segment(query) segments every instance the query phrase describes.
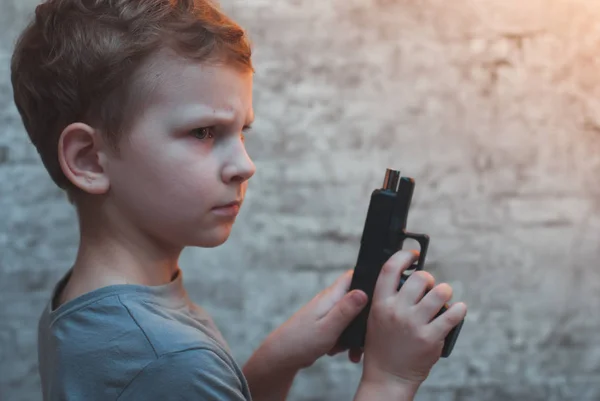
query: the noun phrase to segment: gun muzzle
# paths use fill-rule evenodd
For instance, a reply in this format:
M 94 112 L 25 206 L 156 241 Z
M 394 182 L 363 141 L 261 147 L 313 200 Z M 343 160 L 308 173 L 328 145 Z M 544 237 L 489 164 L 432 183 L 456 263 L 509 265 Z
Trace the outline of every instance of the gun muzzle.
M 386 171 L 383 184 L 383 189 L 390 190 L 394 192 L 398 192 L 401 175 L 400 171 L 387 168 Z

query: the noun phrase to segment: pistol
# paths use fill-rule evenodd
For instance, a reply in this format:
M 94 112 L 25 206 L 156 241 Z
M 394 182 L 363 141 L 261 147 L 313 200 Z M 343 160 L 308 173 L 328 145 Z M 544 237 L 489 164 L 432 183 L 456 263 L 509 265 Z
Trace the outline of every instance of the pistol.
M 416 263 L 403 273 L 399 284 L 398 291 L 408 278 L 407 272 L 412 272 L 423 269 L 429 243 L 429 236 L 425 234 L 414 234 L 406 231 L 407 218 L 415 186 L 414 178 L 402 177 L 400 171 L 387 168 L 382 188 L 375 189 L 372 193 L 360 244 L 360 248 L 349 291 L 359 289 L 365 292 L 369 298 L 368 304 L 343 332 L 339 339 L 339 344 L 346 348 L 364 348 L 367 326 L 367 321 L 371 306 L 371 302 L 378 277 L 384 264 L 393 254 L 402 249 L 405 239 L 414 239 L 420 246 L 420 255 Z M 465 320 L 463 320 L 449 332 L 445 340 L 441 357 L 445 358 L 450 355 Z M 449 308 L 446 303 L 435 317 L 437 317 Z

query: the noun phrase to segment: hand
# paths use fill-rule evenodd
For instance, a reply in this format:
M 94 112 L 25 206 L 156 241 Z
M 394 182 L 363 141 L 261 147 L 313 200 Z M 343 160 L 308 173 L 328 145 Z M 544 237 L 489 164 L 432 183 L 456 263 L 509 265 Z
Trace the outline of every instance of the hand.
M 278 354 L 281 361 L 285 361 L 285 367 L 291 366 L 299 369 L 308 367 L 325 354 L 334 355 L 345 350 L 336 346 L 337 341 L 343 331 L 367 304 L 367 296 L 363 291 L 357 290 L 348 292 L 352 276 L 352 270 L 349 270 L 335 281 L 332 285 L 321 292 L 297 312 L 281 326 L 269 335 L 265 343 Z M 362 350 L 348 350 L 350 360 L 357 363 L 361 360 Z
M 376 284 L 367 326 L 363 380 L 367 382 L 378 383 L 388 387 L 398 385 L 416 389 L 427 377 L 434 364 L 439 360 L 446 335 L 466 316 L 466 304 L 456 303 L 436 319 L 437 312 L 452 298 L 452 288 L 447 284 L 440 284 L 434 287 L 435 281 L 430 273 L 423 271 L 414 272 L 397 292 L 401 273 L 412 265 L 418 258 L 418 253 L 400 251 L 393 255 L 383 267 Z
M 348 292 L 350 286 L 352 271 L 348 271 L 329 287 L 320 293 L 297 312 L 287 321 L 268 336 L 243 367 L 253 398 L 258 401 L 278 401 L 285 400 L 295 376 L 299 370 L 310 366 L 318 359 L 327 353 L 331 355 L 343 351 L 335 346 L 342 332 L 367 304 L 367 295 L 361 291 Z M 360 361 L 361 352 L 350 350 L 350 359 L 356 362 Z

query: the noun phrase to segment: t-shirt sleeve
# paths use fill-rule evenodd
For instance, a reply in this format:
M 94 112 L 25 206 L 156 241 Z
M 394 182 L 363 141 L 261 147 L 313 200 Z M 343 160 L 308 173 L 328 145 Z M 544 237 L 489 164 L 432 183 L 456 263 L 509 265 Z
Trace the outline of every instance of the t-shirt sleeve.
M 117 399 L 121 401 L 133 400 L 158 401 L 171 400 L 202 401 L 248 401 L 242 391 L 242 384 L 235 372 L 220 355 L 209 349 L 194 349 L 164 355 L 147 365 L 127 386 Z

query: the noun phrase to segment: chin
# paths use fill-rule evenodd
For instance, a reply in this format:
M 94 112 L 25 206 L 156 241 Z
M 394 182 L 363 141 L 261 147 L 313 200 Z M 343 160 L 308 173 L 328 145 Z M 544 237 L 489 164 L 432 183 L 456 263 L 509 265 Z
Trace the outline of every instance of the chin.
M 231 232 L 231 226 L 226 229 L 217 229 L 202 233 L 200 237 L 191 242 L 191 246 L 206 248 L 214 248 L 219 246 L 225 243 L 229 237 Z

